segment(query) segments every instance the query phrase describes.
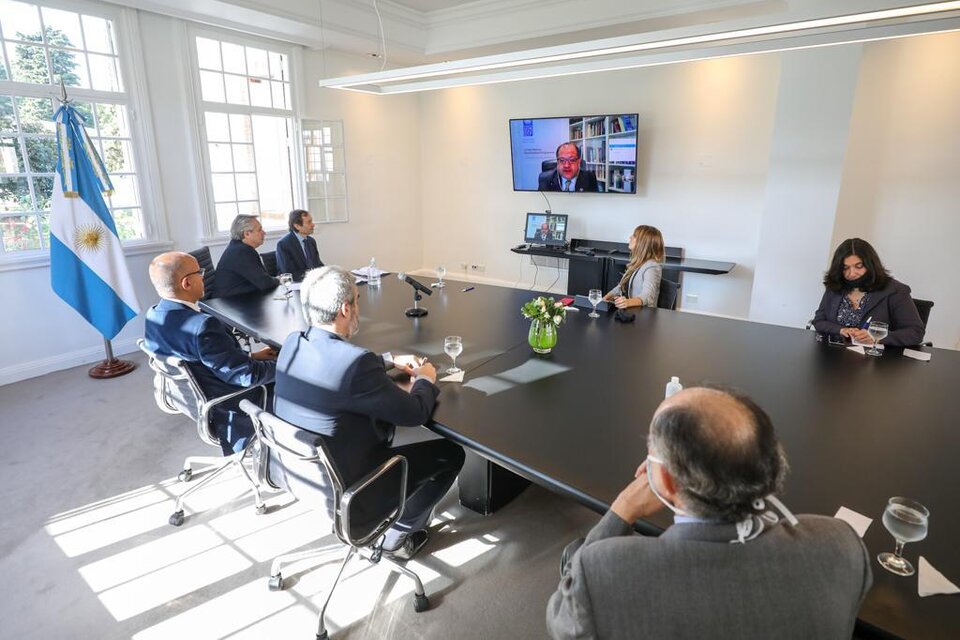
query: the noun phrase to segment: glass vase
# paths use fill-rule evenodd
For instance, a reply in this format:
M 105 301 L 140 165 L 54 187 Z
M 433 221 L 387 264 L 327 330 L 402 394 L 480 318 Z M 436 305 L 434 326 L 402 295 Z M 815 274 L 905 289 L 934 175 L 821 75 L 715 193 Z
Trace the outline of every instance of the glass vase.
M 552 348 L 556 346 L 558 334 L 556 325 L 552 322 L 535 319 L 531 323 L 530 329 L 528 335 L 528 342 L 535 352 L 541 354 L 546 354 L 551 352 Z

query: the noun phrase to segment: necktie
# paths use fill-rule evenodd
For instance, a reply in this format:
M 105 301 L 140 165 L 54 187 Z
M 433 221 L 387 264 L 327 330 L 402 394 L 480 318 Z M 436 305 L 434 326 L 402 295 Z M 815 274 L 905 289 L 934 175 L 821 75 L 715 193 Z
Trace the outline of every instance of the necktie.
M 569 192 L 570 190 L 570 184 L 571 184 L 570 180 L 566 179 L 564 181 L 564 189 L 562 190 Z
M 312 254 L 308 247 L 308 243 L 310 240 L 310 238 L 304 238 L 302 242 L 302 248 L 304 252 L 305 262 L 308 268 L 314 268 L 318 266 L 313 259 Z

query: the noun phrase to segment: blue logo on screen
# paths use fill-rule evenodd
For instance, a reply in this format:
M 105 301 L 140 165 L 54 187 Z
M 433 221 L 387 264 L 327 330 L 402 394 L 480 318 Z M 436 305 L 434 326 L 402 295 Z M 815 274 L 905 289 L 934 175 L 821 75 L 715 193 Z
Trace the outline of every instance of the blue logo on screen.
M 523 120 L 523 137 L 533 137 L 533 120 Z

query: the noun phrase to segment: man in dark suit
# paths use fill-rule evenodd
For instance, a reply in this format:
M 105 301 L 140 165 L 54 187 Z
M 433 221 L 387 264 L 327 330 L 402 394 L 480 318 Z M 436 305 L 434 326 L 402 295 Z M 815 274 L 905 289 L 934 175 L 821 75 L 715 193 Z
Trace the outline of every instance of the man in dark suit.
M 741 393 L 701 387 L 684 390 L 661 403 L 650 426 L 647 458 L 587 538 L 572 544 L 564 553 L 561 582 L 547 605 L 547 626 L 553 638 L 685 638 L 734 637 L 743 639 L 788 638 L 851 638 L 858 610 L 872 582 L 869 556 L 861 540 L 847 523 L 834 518 L 813 515 L 794 517 L 773 494 L 780 492 L 787 464 L 767 414 Z M 633 521 L 651 516 L 665 506 L 675 513 L 674 522 L 659 538 L 633 535 Z
M 260 222 L 255 216 L 245 215 L 238 215 L 231 224 L 231 240 L 222 255 L 217 266 L 214 290 L 215 297 L 225 297 L 247 293 L 272 290 L 279 284 L 278 278 L 269 276 L 257 250 L 264 243 L 265 233 Z
M 151 263 L 149 270 L 150 278 L 161 300 L 147 311 L 145 321 L 145 340 L 147 348 L 157 356 L 176 356 L 184 361 L 209 399 L 250 387 L 274 382 L 276 367 L 276 352 L 268 347 L 251 354 L 242 349 L 225 325 L 215 318 L 202 312 L 197 304 L 204 294 L 203 271 L 194 257 L 186 253 L 169 252 L 157 256 Z M 253 431 L 249 417 L 237 408 L 243 395 L 214 408 L 214 421 L 224 456 L 242 450 Z M 253 393 L 250 399 L 258 401 L 260 397 Z
M 435 385 L 436 371 L 432 365 L 411 356 L 380 356 L 349 342 L 358 331 L 360 319 L 359 294 L 352 275 L 339 267 L 327 266 L 308 272 L 301 288 L 301 299 L 308 330 L 290 334 L 284 344 L 278 364 L 275 414 L 317 438 L 322 437 L 347 487 L 360 479 L 394 455 L 403 455 L 408 461 L 406 500 L 401 519 L 386 534 L 382 549 L 398 558 L 408 559 L 425 544 L 432 509 L 450 488 L 464 462 L 463 448 L 443 438 L 390 448 L 395 426 L 420 426 L 431 418 L 439 391 Z M 379 520 L 390 500 L 385 496 L 361 496 L 351 508 L 351 520 Z M 387 367 L 397 367 L 407 373 L 413 381 L 408 392 L 387 376 Z M 286 473 L 286 484 L 293 494 L 298 496 L 299 473 Z M 305 493 L 316 489 L 306 484 Z
M 294 281 L 301 282 L 307 270 L 324 266 L 320 258 L 316 242 L 312 236 L 315 225 L 309 212 L 301 209 L 295 209 L 290 212 L 288 219 L 289 232 L 277 244 L 276 255 L 277 259 L 278 273 L 288 273 L 292 274 Z
M 534 236 L 534 242 L 545 242 L 551 239 L 551 235 L 549 225 L 546 221 L 537 230 Z
M 593 192 L 598 192 L 598 184 L 596 176 L 592 171 L 581 169 L 581 156 L 579 147 L 574 142 L 567 142 L 560 145 L 556 150 L 557 166 L 554 170 L 542 172 L 539 177 L 539 185 L 538 190 L 545 191 Z

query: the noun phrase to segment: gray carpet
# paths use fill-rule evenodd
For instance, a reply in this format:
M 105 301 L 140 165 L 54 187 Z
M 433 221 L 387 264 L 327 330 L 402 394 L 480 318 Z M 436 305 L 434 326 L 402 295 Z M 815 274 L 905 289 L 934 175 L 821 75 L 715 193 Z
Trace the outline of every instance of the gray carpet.
M 140 356 L 136 372 L 111 381 L 92 381 L 82 367 L 0 387 L 0 415 L 5 445 L 1 479 L 7 508 L 0 531 L 0 569 L 5 578 L 0 605 L 4 638 L 190 638 L 313 638 L 315 618 L 341 558 L 343 549 L 284 570 L 286 590 L 270 593 L 265 585 L 274 555 L 334 542 L 324 518 L 304 510 L 285 494 L 268 494 L 269 513 L 257 517 L 240 478 L 230 475 L 188 501 L 186 522 L 179 530 L 165 523 L 181 485 L 175 477 L 186 455 L 212 455 L 186 419 L 161 413 L 153 402 L 149 370 Z M 459 507 L 454 488 L 437 511 L 430 543 L 410 565 L 421 574 L 431 601 L 430 611 L 414 613 L 410 581 L 361 561 L 353 561 L 331 603 L 327 617 L 333 638 L 544 638 L 544 604 L 556 586 L 560 551 L 569 540 L 584 533 L 599 519 L 595 514 L 534 486 L 494 516 L 482 517 Z

